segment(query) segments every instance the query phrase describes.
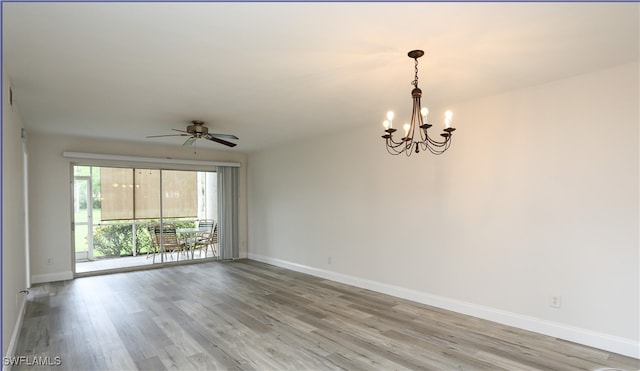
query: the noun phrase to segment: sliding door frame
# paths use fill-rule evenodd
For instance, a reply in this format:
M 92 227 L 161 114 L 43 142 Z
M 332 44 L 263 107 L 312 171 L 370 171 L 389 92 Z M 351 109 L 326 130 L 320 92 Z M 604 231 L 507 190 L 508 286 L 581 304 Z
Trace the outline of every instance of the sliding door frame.
M 70 161 L 71 193 L 71 228 L 72 270 L 74 277 L 89 275 L 84 273 L 80 274 L 76 273 L 76 265 L 73 210 L 74 196 L 74 171 L 76 166 L 83 166 L 95 168 L 105 167 L 118 168 L 160 170 L 160 196 L 162 195 L 162 171 L 191 171 L 207 173 L 217 173 L 218 166 L 213 163 L 203 161 L 201 166 L 197 161 L 189 161 L 165 164 L 152 162 L 133 162 L 107 159 L 107 160 L 94 159 L 92 156 L 86 157 L 78 156 L 85 159 L 81 161 Z M 114 272 L 147 269 L 165 266 L 168 264 L 165 260 L 163 254 L 161 254 L 161 262 L 147 265 L 137 266 L 99 271 L 91 272 L 93 274 L 116 273 Z M 160 197 L 160 226 L 164 223 L 162 197 Z M 237 166 L 240 164 L 233 163 L 215 163 L 215 164 Z M 70 157 L 75 153 L 65 152 L 63 156 Z M 178 263 L 174 261 L 172 264 Z

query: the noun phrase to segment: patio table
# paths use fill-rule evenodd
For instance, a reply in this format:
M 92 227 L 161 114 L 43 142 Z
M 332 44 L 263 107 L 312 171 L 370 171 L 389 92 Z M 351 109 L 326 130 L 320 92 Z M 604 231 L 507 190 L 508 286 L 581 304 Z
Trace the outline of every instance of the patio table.
M 190 227 L 192 228 L 176 228 L 176 233 L 185 236 L 184 240 L 188 247 L 191 252 L 191 259 L 194 259 L 194 248 L 197 241 L 197 237 L 198 233 L 206 232 L 209 230 L 206 228 Z

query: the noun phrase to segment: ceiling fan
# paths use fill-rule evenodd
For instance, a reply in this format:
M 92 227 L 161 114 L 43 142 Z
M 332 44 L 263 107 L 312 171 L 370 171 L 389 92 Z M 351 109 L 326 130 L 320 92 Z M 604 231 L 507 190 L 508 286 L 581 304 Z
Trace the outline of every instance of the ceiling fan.
M 182 133 L 180 134 L 157 135 L 147 136 L 149 138 L 175 136 L 186 136 L 190 137 L 183 143 L 183 146 L 192 146 L 196 139 L 202 138 L 213 141 L 229 147 L 235 147 L 237 144 L 224 139 L 240 139 L 235 135 L 212 133 L 208 133 L 208 128 L 204 126 L 204 122 L 199 120 L 191 120 L 192 125 L 187 126 L 186 130 L 172 129 L 173 130 Z

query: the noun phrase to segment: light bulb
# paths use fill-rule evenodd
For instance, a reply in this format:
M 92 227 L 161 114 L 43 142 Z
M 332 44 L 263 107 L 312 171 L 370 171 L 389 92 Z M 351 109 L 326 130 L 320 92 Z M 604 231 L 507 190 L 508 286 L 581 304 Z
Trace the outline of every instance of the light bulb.
M 394 115 L 393 111 L 388 111 L 387 114 L 387 119 L 390 121 L 392 121 L 394 117 Z
M 452 118 L 452 111 L 446 111 L 445 114 L 446 119 L 451 120 Z
M 421 110 L 421 114 L 424 118 L 425 117 L 428 115 L 429 111 L 427 107 L 423 107 Z
M 386 119 L 383 123 L 383 125 L 385 129 L 389 129 L 390 122 L 387 120 Z
M 405 131 L 405 137 L 409 136 L 408 135 L 409 129 L 410 129 L 410 125 L 407 123 L 405 123 L 403 127 Z
M 448 128 L 450 127 L 452 119 L 452 112 L 450 111 L 446 111 L 445 116 L 445 127 Z

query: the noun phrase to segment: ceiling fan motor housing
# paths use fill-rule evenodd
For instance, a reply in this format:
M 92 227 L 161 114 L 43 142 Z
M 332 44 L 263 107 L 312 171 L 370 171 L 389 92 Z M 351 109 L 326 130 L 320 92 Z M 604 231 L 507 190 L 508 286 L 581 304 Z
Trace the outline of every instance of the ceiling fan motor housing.
M 208 133 L 208 128 L 202 125 L 205 124 L 201 121 L 193 120 L 195 121 L 192 121 L 193 125 L 191 125 L 187 126 L 187 132 L 191 134 L 197 138 L 199 138 L 203 135 Z

